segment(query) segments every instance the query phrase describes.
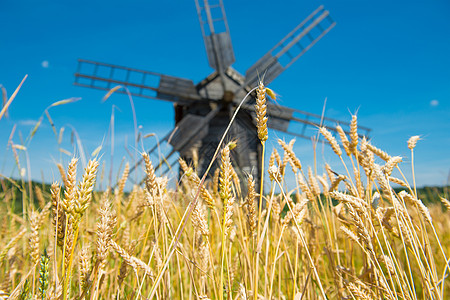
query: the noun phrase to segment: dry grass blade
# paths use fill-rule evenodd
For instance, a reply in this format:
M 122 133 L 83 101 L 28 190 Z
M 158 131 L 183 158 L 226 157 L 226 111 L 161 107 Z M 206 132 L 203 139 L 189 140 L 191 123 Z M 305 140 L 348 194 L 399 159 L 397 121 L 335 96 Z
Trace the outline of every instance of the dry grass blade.
M 59 152 L 60 152 L 70 157 L 74 156 L 73 155 L 71 152 L 65 149 L 61 148 L 59 148 Z
M 58 106 L 67 104 L 76 102 L 81 100 L 83 98 L 77 97 L 74 97 L 66 99 L 57 101 L 51 104 L 48 108 Z
M 23 151 L 26 151 L 27 149 L 25 146 L 16 144 L 14 144 L 13 143 L 12 148 Z
M 6 112 L 9 107 L 16 96 L 22 85 L 26 79 L 28 75 L 25 75 L 25 76 L 19 85 L 11 96 L 9 100 L 4 104 L 2 109 L 0 112 L 0 120 L 1 120 L 3 116 Z
M 4 86 L 0 84 L 0 86 L 2 93 L 2 100 L 3 98 L 2 105 L 2 109 L 5 106 L 8 100 L 7 96 L 7 92 Z M 8 116 L 8 110 L 6 110 L 4 114 L 7 118 Z
M 102 102 L 106 101 L 113 93 L 122 88 L 124 87 L 122 85 L 118 85 L 114 87 L 107 92 L 107 94 L 103 97 Z
M 41 125 L 41 124 L 43 120 L 44 115 L 41 115 L 41 116 L 31 131 L 27 139 L 27 141 L 30 141 L 34 136 Z
M 54 123 L 52 118 L 51 117 L 48 111 L 49 110 L 45 110 L 44 112 L 47 117 L 48 120 L 51 126 L 56 138 L 58 138 L 58 134 Z
M 97 157 L 100 152 L 101 151 L 103 146 L 101 145 L 99 146 L 95 149 L 94 150 L 91 154 L 91 157 Z

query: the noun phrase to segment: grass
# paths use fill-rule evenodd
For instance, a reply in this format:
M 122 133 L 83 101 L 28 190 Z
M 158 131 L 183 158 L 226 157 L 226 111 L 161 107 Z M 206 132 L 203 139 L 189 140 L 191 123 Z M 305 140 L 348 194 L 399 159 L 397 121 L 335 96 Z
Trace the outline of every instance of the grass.
M 97 159 L 90 160 L 80 178 L 78 160 L 74 158 L 68 166 L 62 166 L 61 182 L 49 185 L 1 178 L 0 206 L 0 296 L 18 299 L 322 299 L 446 299 L 449 293 L 448 272 L 448 255 L 450 247 L 448 202 L 440 203 L 440 197 L 448 198 L 448 188 L 419 189 L 403 176 L 401 158 L 387 154 L 357 135 L 357 118 L 353 115 L 350 136 L 339 130 L 339 141 L 324 128 L 318 129 L 342 163 L 346 174 L 336 174 L 324 163 L 326 173 L 317 175 L 311 167 L 301 165 L 301 158 L 293 150 L 293 142 L 278 141 L 280 145 L 270 156 L 265 189 L 267 194 L 258 193 L 253 177 L 240 181 L 229 158 L 235 146 L 232 142 L 219 147 L 220 170 L 210 177 L 204 177 L 180 159 L 180 165 L 184 173 L 175 189 L 168 187 L 166 178 L 158 177 L 148 156 L 143 154 L 146 176 L 143 186 L 134 185 L 129 193 L 123 191 L 129 175 L 129 164 L 120 176 L 117 187 L 94 191 L 98 167 Z M 259 125 L 263 146 L 267 135 L 264 113 L 260 113 Z M 413 153 L 417 137 L 407 145 Z M 293 177 L 295 186 L 288 185 Z M 241 195 L 240 191 L 248 191 L 248 195 Z

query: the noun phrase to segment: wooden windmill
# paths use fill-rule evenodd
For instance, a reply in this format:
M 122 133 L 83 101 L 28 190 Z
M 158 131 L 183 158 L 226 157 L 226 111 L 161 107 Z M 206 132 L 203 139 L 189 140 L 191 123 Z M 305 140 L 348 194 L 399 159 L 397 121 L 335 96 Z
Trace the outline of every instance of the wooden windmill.
M 158 99 L 173 102 L 175 111 L 175 129 L 162 140 L 171 145 L 172 151 L 167 155 L 166 160 L 176 152 L 189 162 L 196 152 L 199 158 L 197 169 L 198 175 L 203 175 L 214 153 L 236 107 L 248 92 L 258 84 L 259 74 L 264 74 L 264 84 L 268 84 L 290 66 L 336 25 L 322 5 L 314 11 L 253 65 L 242 75 L 231 66 L 235 61 L 228 25 L 222 0 L 195 0 L 196 5 L 209 64 L 215 71 L 195 85 L 192 80 L 114 65 L 80 59 L 75 77 L 75 85 L 105 90 L 109 90 L 116 85 L 125 85 L 132 95 L 152 99 Z M 255 122 L 254 98 L 248 101 L 240 111 L 228 135 L 228 140 L 237 140 L 237 147 L 232 153 L 233 164 L 240 176 L 251 174 L 256 178 L 260 178 L 261 145 L 257 137 Z M 317 115 L 272 103 L 268 103 L 268 128 L 309 139 L 308 133 L 315 134 L 313 130 L 307 131 L 307 127 L 318 126 L 321 118 Z M 334 130 L 336 123 L 347 127 L 348 123 L 326 118 L 321 121 L 330 130 Z M 302 124 L 301 131 L 290 131 L 289 127 L 293 122 Z M 151 149 L 150 154 L 155 150 Z

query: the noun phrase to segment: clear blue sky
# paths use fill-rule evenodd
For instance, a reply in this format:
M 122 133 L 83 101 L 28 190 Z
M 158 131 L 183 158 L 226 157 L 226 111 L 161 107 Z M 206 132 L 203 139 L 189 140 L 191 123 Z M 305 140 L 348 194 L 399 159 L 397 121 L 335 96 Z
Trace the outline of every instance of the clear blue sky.
M 280 94 L 280 104 L 321 114 L 324 98 L 328 98 L 326 116 L 346 120 L 357 110 L 360 124 L 372 128 L 372 142 L 392 155 L 404 156 L 403 169 L 409 169 L 410 157 L 406 142 L 411 135 L 423 136 L 416 149 L 417 181 L 419 185 L 438 185 L 446 183 L 450 167 L 450 17 L 450 2 L 445 0 L 423 1 L 236 1 L 224 0 L 236 59 L 233 67 L 242 73 L 265 53 L 320 4 L 324 4 L 337 24 L 322 40 L 271 84 L 271 88 Z M 81 97 L 82 101 L 53 108 L 49 111 L 57 128 L 66 127 L 62 147 L 73 153 L 70 141 L 70 125 L 77 130 L 88 156 L 108 133 L 112 104 L 116 105 L 116 143 L 114 168 L 116 172 L 122 157 L 127 155 L 123 146 L 126 139 L 133 149 L 133 121 L 127 96 L 115 95 L 106 102 L 100 103 L 105 92 L 72 86 L 77 58 L 82 58 L 128 66 L 191 79 L 196 83 L 212 72 L 207 61 L 194 1 L 185 0 L 161 1 L 43 1 L 3 0 L 0 12 L 0 82 L 11 95 L 25 74 L 30 75 L 9 110 L 10 116 L 0 121 L 0 174 L 17 177 L 18 171 L 13 168 L 13 154 L 7 147 L 8 138 L 14 124 L 18 125 L 13 140 L 20 145 L 20 133 L 26 137 L 47 106 L 56 101 L 72 97 Z M 32 178 L 40 178 L 42 169 L 47 182 L 59 177 L 53 163 L 62 159 L 66 164 L 70 157 L 60 153 L 50 125 L 45 118 L 43 124 L 28 147 Z M 154 132 L 161 136 L 173 127 L 172 103 L 134 98 L 138 122 L 144 134 Z M 298 139 L 296 148 L 304 165 L 312 164 L 311 142 Z M 322 156 L 332 164 L 339 164 L 327 149 Z M 109 140 L 103 150 L 103 160 L 109 162 Z M 291 138 L 272 131 L 272 144 L 276 137 Z M 22 152 L 21 163 L 26 166 L 26 159 Z M 145 143 L 150 147 L 153 142 L 150 137 Z

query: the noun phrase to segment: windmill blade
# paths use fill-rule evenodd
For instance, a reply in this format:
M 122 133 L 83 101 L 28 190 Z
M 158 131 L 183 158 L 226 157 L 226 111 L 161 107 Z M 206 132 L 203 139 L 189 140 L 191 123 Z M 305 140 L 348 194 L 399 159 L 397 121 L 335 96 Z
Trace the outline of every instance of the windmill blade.
M 322 126 L 333 132 L 337 132 L 336 126 L 340 125 L 343 129 L 345 133 L 350 134 L 350 123 L 308 112 L 290 108 L 283 106 L 274 104 L 269 102 L 267 105 L 268 109 L 267 110 L 268 119 L 267 126 L 272 129 L 303 138 L 309 139 L 317 134 L 318 128 Z M 362 138 L 364 135 L 368 139 L 371 129 L 363 126 L 358 126 L 359 133 L 357 134 Z M 252 105 L 247 104 L 242 107 L 254 113 L 256 108 Z
M 228 25 L 222 0 L 203 0 L 203 7 L 200 3 L 201 0 L 195 0 L 198 15 L 201 27 L 209 64 L 214 69 L 221 75 L 230 65 L 234 63 L 235 59 L 230 37 Z
M 258 82 L 258 74 L 265 74 L 264 83 L 268 84 L 273 80 L 306 52 L 329 31 L 337 24 L 331 18 L 328 11 L 321 6 L 304 20 L 267 53 L 246 71 L 246 86 L 256 86 Z
M 191 114 L 187 114 L 177 125 L 168 141 L 172 146 L 175 151 L 179 151 L 186 147 L 189 144 L 195 143 L 197 141 L 202 139 L 208 132 L 208 126 L 206 126 L 217 114 L 221 110 L 221 105 L 217 105 L 217 107 L 209 112 L 206 116 L 202 116 Z
M 79 58 L 74 84 L 80 86 L 103 90 L 109 90 L 117 85 L 122 85 L 128 88 L 131 95 L 141 97 L 153 99 L 160 99 L 175 102 L 188 102 L 201 100 L 199 96 L 192 80 L 185 79 L 126 67 L 80 59 Z M 127 93 L 123 90 L 119 90 L 120 93 Z

